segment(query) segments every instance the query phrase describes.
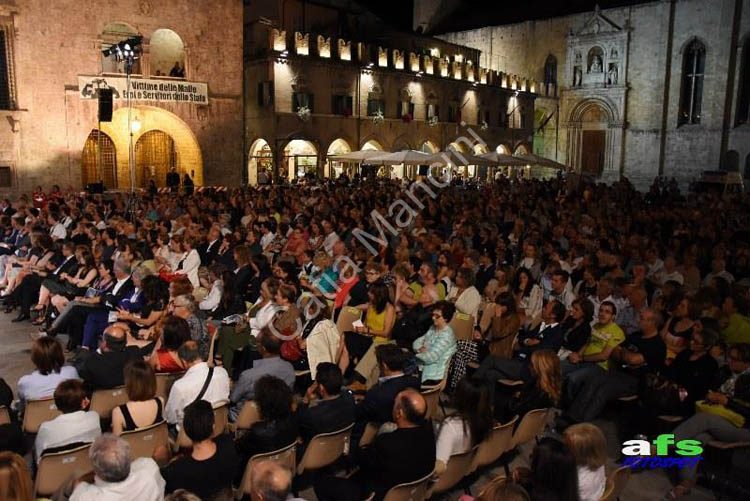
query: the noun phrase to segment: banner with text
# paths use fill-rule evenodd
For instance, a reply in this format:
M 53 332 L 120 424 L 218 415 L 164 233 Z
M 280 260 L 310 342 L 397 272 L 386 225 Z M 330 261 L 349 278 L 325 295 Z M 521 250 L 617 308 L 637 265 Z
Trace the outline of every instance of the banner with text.
M 208 104 L 208 89 L 206 83 L 194 82 L 188 82 L 180 80 L 166 80 L 138 78 L 132 77 L 130 84 L 131 101 L 141 102 L 145 101 L 158 103 L 169 102 L 182 102 L 196 104 Z M 96 99 L 98 89 L 109 88 L 113 89 L 113 100 L 127 100 L 127 80 L 125 76 L 78 76 L 80 98 L 85 99 Z

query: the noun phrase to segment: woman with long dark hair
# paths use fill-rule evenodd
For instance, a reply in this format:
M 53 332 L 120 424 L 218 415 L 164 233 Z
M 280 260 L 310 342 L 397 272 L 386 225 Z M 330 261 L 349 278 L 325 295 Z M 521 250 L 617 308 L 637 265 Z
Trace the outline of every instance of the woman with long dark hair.
M 532 500 L 557 501 L 579 501 L 578 482 L 578 476 L 575 458 L 566 444 L 555 438 L 545 437 L 540 440 L 532 452 L 530 470 L 523 468 L 516 469 L 513 473 L 513 477 L 523 485 L 529 493 Z
M 462 453 L 467 451 L 484 440 L 492 427 L 493 423 L 491 408 L 491 398 L 488 386 L 482 381 L 464 378 L 458 384 L 453 395 L 451 407 L 455 409 L 454 413 L 448 416 L 441 424 L 436 443 L 436 473 L 440 474 L 444 471 L 450 456 Z
M 515 277 L 512 290 L 517 303 L 517 310 L 521 318 L 523 324 L 533 319 L 541 313 L 542 308 L 543 296 L 541 288 L 536 284 L 531 272 L 527 269 L 522 267 L 517 270 Z

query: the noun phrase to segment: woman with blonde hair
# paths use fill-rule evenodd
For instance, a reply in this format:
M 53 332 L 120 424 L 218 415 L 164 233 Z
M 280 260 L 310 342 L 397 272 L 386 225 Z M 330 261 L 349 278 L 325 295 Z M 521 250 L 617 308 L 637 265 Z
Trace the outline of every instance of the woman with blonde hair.
M 606 452 L 606 439 L 600 428 L 590 423 L 580 423 L 568 427 L 563 434 L 564 440 L 576 460 L 580 501 L 596 501 L 600 499 L 604 492 L 606 484 L 606 478 L 605 465 L 607 457 Z
M 528 412 L 535 409 L 554 407 L 560 402 L 562 394 L 562 375 L 559 358 L 556 353 L 550 350 L 539 350 L 532 353 L 530 364 L 531 380 L 525 383 L 520 390 L 509 398 L 496 392 L 495 414 L 498 422 L 506 422 L 516 415 L 522 417 Z
M 21 501 L 31 501 L 35 498 L 33 485 L 29 470 L 23 458 L 17 454 L 12 452 L 4 451 L 0 453 L 0 478 L 4 479 L 0 483 L 0 499 L 4 500 Z

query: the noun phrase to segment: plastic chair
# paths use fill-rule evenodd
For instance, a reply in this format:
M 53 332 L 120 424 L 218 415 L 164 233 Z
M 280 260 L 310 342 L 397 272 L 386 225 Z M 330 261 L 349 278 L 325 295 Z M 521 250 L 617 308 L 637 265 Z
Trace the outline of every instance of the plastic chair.
M 354 307 L 345 306 L 341 309 L 336 324 L 337 330 L 341 333 L 354 330 L 353 325 L 354 322 L 361 319 L 362 315 L 362 311 Z
M 420 392 L 425 400 L 426 406 L 426 410 L 425 419 L 430 419 L 434 417 L 437 411 L 439 404 L 439 398 L 441 390 L 440 384 L 431 388 L 425 391 Z
M 181 378 L 186 372 L 178 372 L 176 373 L 156 373 L 156 396 L 161 397 L 166 403 L 172 386 L 176 380 Z
M 455 339 L 458 341 L 462 340 L 467 341 L 472 340 L 474 327 L 474 320 L 473 316 L 456 311 L 453 316 L 449 324 L 453 331 Z
M 470 469 L 477 447 L 475 447 L 470 450 L 463 453 L 452 455 L 449 459 L 444 472 L 438 478 L 428 491 L 427 498 L 429 498 L 436 494 L 448 491 L 459 483 L 466 476 L 472 471 Z
M 296 441 L 290 445 L 278 450 L 272 452 L 256 455 L 251 457 L 247 464 L 238 490 L 235 495 L 236 499 L 240 499 L 245 495 L 250 495 L 252 490 L 251 472 L 254 465 L 260 462 L 271 461 L 285 466 L 289 468 L 293 476 L 295 475 L 296 457 Z
M 97 412 L 101 418 L 99 419 L 107 420 L 111 419 L 111 414 L 113 409 L 118 406 L 128 402 L 128 396 L 124 386 L 116 387 L 118 388 L 95 390 L 92 395 L 89 410 Z
M 90 443 L 68 451 L 54 453 L 44 454 L 40 457 L 35 483 L 35 489 L 36 497 L 48 497 L 54 493 L 66 482 L 73 476 L 78 477 L 92 471 L 92 466 L 89 456 Z
M 297 468 L 297 474 L 300 475 L 306 470 L 316 470 L 332 464 L 342 456 L 348 453 L 351 433 L 354 423 L 348 426 L 339 430 L 314 436 L 306 448 L 302 458 Z
M 509 449 L 513 449 L 519 445 L 534 439 L 544 431 L 546 425 L 546 421 L 548 410 L 547 408 L 532 410 L 526 413 L 521 420 L 513 435 Z
M 362 437 L 360 438 L 359 447 L 363 447 L 369 445 L 373 442 L 376 437 L 379 430 L 379 424 L 372 422 L 368 422 L 365 427 Z
M 511 441 L 514 427 L 519 418 L 517 415 L 512 420 L 504 424 L 496 424 L 485 439 L 477 446 L 477 451 L 474 457 L 469 472 L 473 472 L 480 468 L 491 464 L 498 460 L 504 453 L 510 449 Z
M 432 472 L 424 477 L 412 482 L 400 484 L 393 487 L 387 492 L 384 498 L 384 501 L 424 501 L 429 484 L 434 472 Z
M 7 407 L 5 406 L 0 406 L 0 425 L 7 424 L 11 422 L 9 411 Z
M 260 412 L 257 404 L 253 401 L 246 401 L 243 406 L 233 425 L 236 437 L 238 432 L 250 429 L 253 424 L 261 420 Z
M 40 425 L 44 422 L 52 420 L 62 413 L 57 408 L 53 398 L 36 400 L 30 400 L 26 402 L 23 419 L 23 432 L 31 434 L 35 434 L 38 432 Z
M 622 466 L 613 472 L 607 479 L 607 486 L 604 493 L 600 499 L 600 501 L 612 501 L 617 500 L 622 493 L 628 481 L 632 474 L 632 469 L 628 466 Z
M 169 447 L 169 438 L 166 420 L 143 428 L 121 433 L 121 438 L 130 444 L 131 460 L 141 457 L 152 457 L 155 449 L 159 446 Z

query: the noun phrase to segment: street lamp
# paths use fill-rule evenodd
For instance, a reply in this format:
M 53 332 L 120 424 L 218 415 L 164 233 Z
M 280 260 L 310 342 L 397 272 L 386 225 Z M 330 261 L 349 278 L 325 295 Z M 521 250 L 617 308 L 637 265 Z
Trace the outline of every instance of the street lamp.
M 131 135 L 136 134 L 140 131 L 142 125 L 140 120 L 139 120 L 137 116 L 132 122 L 131 125 Z

